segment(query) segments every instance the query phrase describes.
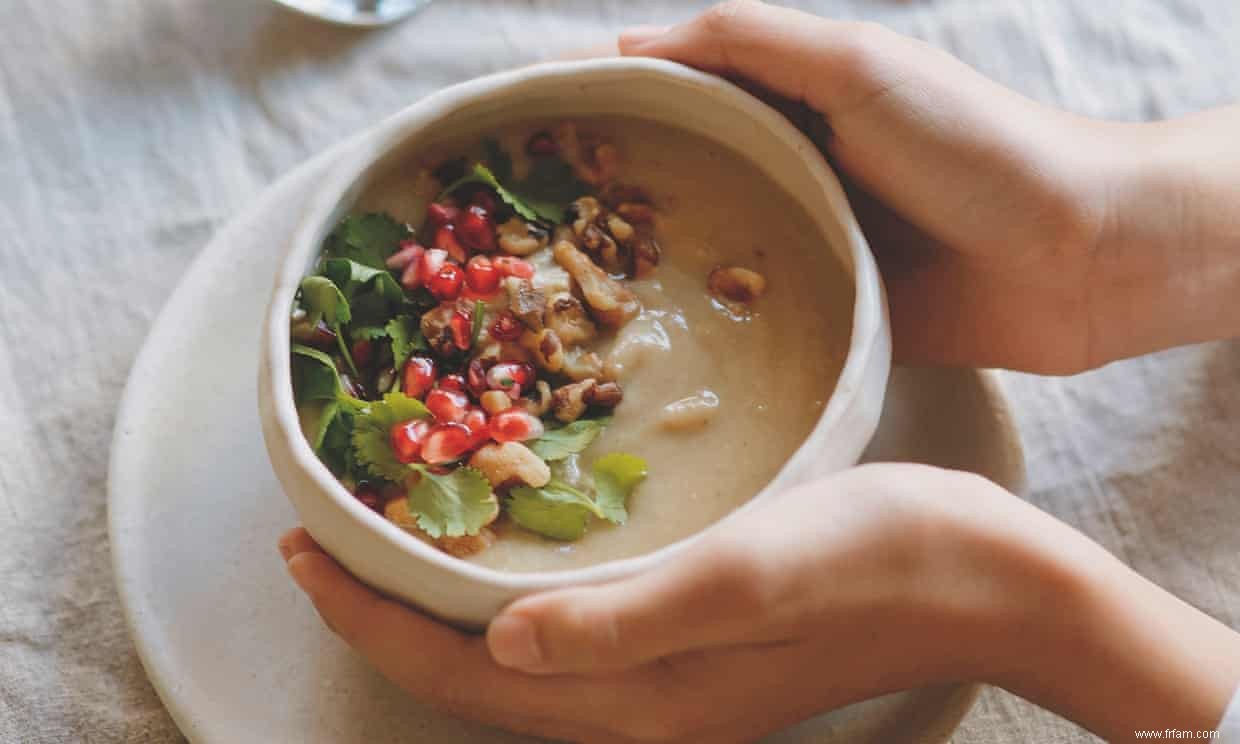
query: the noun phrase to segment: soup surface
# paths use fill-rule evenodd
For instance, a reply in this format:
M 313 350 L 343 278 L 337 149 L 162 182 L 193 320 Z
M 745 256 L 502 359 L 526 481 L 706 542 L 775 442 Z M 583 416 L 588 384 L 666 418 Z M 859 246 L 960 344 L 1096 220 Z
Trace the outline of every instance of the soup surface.
M 616 334 L 603 336 L 594 346 L 624 388 L 624 399 L 604 433 L 581 455 L 555 467 L 556 475 L 569 481 L 601 454 L 626 451 L 646 459 L 649 475 L 629 499 L 629 522 L 618 526 L 596 519 L 582 539 L 567 544 L 546 539 L 502 520 L 493 526 L 500 539 L 468 561 L 501 570 L 518 572 L 570 569 L 646 553 L 702 530 L 751 498 L 768 483 L 811 431 L 835 385 L 847 350 L 854 296 L 852 286 L 835 255 L 798 204 L 746 160 L 717 144 L 666 126 L 622 118 L 578 119 L 578 127 L 615 144 L 619 152 L 618 181 L 642 187 L 654 200 L 662 259 L 651 278 L 625 283 L 641 298 L 642 313 Z M 765 294 L 747 308 L 729 307 L 713 298 L 707 287 L 711 270 L 720 265 L 746 267 L 766 277 Z M 358 203 L 360 209 L 387 211 L 399 219 L 420 220 L 410 189 L 411 171 L 402 169 L 373 185 Z M 521 145 L 539 127 L 531 123 L 498 134 L 519 176 L 528 166 Z M 552 265 L 546 257 L 531 256 L 535 266 Z

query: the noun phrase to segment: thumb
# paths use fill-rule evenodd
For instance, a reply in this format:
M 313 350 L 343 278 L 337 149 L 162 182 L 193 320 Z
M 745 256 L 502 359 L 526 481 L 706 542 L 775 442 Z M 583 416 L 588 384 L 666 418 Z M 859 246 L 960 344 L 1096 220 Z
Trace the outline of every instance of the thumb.
M 858 24 L 830 20 L 793 9 L 778 7 L 753 0 L 732 0 L 714 7 L 685 24 L 669 28 L 641 27 L 628 30 L 619 37 L 621 55 L 659 57 L 718 73 L 738 76 L 759 84 L 777 94 L 807 103 L 824 114 L 829 114 L 834 107 L 842 107 L 865 92 L 858 89 L 859 76 L 855 75 L 858 56 L 852 53 L 857 48 Z
M 772 583 L 757 550 L 713 540 L 705 541 L 648 573 L 602 586 L 566 589 L 520 599 L 504 610 L 488 627 L 487 644 L 495 661 L 504 666 L 538 674 L 598 673 L 625 670 L 668 655 L 715 646 L 760 640 L 761 621 L 772 594 Z

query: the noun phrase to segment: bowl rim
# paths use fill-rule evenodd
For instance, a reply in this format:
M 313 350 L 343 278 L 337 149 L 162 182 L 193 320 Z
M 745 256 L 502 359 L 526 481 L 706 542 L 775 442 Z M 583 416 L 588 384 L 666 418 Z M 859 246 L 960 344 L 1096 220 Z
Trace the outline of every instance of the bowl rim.
M 821 431 L 835 427 L 865 389 L 864 378 L 875 352 L 890 346 L 880 342 L 889 337 L 883 285 L 873 257 L 840 182 L 815 144 L 775 109 L 725 79 L 674 62 L 638 57 L 609 58 L 547 62 L 476 78 L 433 92 L 376 125 L 343 153 L 307 206 L 280 262 L 267 314 L 262 349 L 269 363 L 259 368 L 268 378 L 272 416 L 292 462 L 319 487 L 318 491 L 390 546 L 451 573 L 495 588 L 519 593 L 610 581 L 639 573 L 691 545 L 707 533 L 744 512 L 768 495 L 792 462 L 805 458 L 809 442 Z M 752 118 L 787 148 L 795 150 L 823 190 L 821 196 L 840 226 L 853 265 L 854 307 L 848 350 L 838 381 L 814 427 L 766 486 L 718 521 L 671 544 L 638 555 L 573 569 L 508 573 L 455 558 L 414 537 L 356 500 L 315 455 L 300 427 L 291 384 L 290 344 L 287 331 L 288 311 L 311 254 L 318 250 L 323 224 L 367 170 L 417 132 L 469 104 L 537 79 L 581 81 L 582 76 L 642 78 L 657 78 L 721 100 Z

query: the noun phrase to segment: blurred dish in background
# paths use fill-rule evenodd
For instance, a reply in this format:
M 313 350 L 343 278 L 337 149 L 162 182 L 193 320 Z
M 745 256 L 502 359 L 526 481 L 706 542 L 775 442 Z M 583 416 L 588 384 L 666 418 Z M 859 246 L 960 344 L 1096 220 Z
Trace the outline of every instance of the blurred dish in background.
M 375 27 L 391 24 L 403 19 L 431 2 L 431 0 L 275 0 L 278 4 L 308 16 L 339 25 L 358 27 Z

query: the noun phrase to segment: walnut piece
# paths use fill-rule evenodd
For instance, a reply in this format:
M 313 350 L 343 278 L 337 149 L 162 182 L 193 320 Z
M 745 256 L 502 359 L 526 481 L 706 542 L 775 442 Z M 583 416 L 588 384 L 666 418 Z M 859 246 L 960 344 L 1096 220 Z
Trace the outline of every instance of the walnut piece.
M 517 256 L 527 256 L 536 252 L 546 246 L 549 238 L 548 231 L 537 225 L 526 222 L 522 219 L 514 216 L 509 221 L 498 227 L 498 243 L 501 250 L 507 254 Z
M 585 412 L 589 404 L 587 399 L 597 385 L 597 381 L 591 377 L 580 382 L 562 386 L 554 391 L 552 398 L 552 406 L 556 419 L 564 423 L 571 423 L 581 417 Z
M 523 444 L 515 442 L 487 444 L 478 450 L 469 460 L 469 465 L 480 471 L 495 488 L 514 484 L 518 482 L 537 488 L 544 486 L 550 481 L 551 475 L 549 466 L 531 450 Z
M 749 304 L 756 300 L 766 291 L 766 280 L 762 275 L 754 271 L 740 267 L 717 267 L 710 274 L 708 280 L 708 287 L 711 293 L 719 299 L 732 303 Z
M 520 341 L 521 345 L 529 352 L 535 364 L 542 369 L 553 374 L 561 371 L 564 363 L 564 345 L 556 333 L 550 329 L 544 328 L 539 331 L 527 331 L 522 334 Z
M 454 353 L 456 349 L 450 328 L 450 323 L 456 308 L 450 303 L 444 303 L 430 310 L 423 314 L 420 323 L 421 332 L 431 349 L 441 355 L 448 355 Z
M 542 292 L 535 288 L 529 280 L 512 277 L 505 280 L 505 285 L 508 291 L 510 309 L 524 325 L 531 330 L 538 331 L 543 328 L 543 317 L 546 306 L 546 299 Z
M 600 382 L 591 389 L 585 397 L 586 403 L 595 407 L 611 409 L 616 407 L 623 401 L 623 390 L 617 382 Z
M 583 295 L 595 318 L 600 324 L 612 328 L 623 326 L 640 312 L 640 304 L 634 294 L 611 277 L 571 243 L 563 240 L 552 247 L 555 261 L 570 274 L 580 287 Z
M 570 294 L 562 293 L 550 299 L 544 318 L 546 327 L 556 333 L 565 346 L 577 346 L 591 341 L 597 334 L 597 330 L 581 302 Z

